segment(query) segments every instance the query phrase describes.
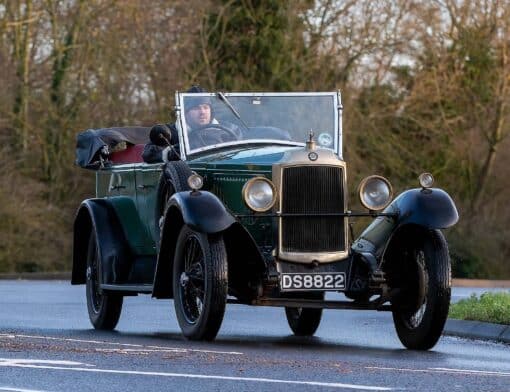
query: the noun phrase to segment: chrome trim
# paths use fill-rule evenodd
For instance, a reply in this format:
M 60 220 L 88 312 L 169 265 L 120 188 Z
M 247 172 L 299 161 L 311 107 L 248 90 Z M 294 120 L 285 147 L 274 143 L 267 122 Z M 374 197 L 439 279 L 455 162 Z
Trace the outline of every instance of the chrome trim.
M 284 252 L 279 252 L 279 259 L 292 262 L 309 264 L 315 261 L 322 263 L 326 263 L 338 261 L 345 259 L 348 255 L 348 251 L 334 252 L 308 253 Z M 281 232 L 279 237 L 281 240 Z M 281 247 L 281 243 L 279 246 Z
M 179 138 L 179 153 L 181 160 L 185 161 L 187 156 L 186 154 L 186 150 L 182 141 L 184 141 L 185 133 L 181 124 L 182 122 L 182 110 L 183 104 L 182 95 L 176 90 L 175 96 L 175 100 L 176 104 L 174 109 L 175 111 L 176 120 L 175 124 Z
M 116 171 L 120 172 L 125 171 L 132 171 L 133 169 L 138 163 L 126 163 L 122 164 L 118 164 L 107 166 L 98 170 L 102 171 Z
M 308 95 L 321 96 L 328 96 L 337 93 L 335 92 L 278 92 L 230 92 L 226 93 L 224 92 L 223 94 L 228 97 L 231 96 L 252 96 L 256 97 L 269 96 L 304 96 Z M 207 93 L 203 95 L 215 96 L 217 93 Z
M 298 147 L 305 146 L 305 143 L 294 142 L 290 141 L 286 141 L 270 139 L 251 139 L 247 140 L 241 140 L 230 142 L 226 142 L 217 144 L 209 145 L 205 147 L 198 148 L 190 151 L 188 155 L 193 155 L 201 152 L 206 151 L 212 150 L 216 148 L 220 148 L 232 146 L 243 145 L 260 144 L 283 145 L 293 147 Z
M 283 169 L 296 166 L 326 166 L 341 167 L 343 172 L 344 206 L 344 212 L 347 212 L 347 176 L 346 163 L 343 161 L 331 150 L 318 147 L 315 151 L 319 156 L 317 160 L 313 162 L 309 160 L 307 150 L 290 151 L 285 153 L 283 159 L 279 162 L 273 165 L 272 179 L 278 193 L 277 209 L 276 214 L 281 213 L 282 207 L 282 193 L 281 184 L 283 173 Z M 339 261 L 348 257 L 349 253 L 348 238 L 348 223 L 346 218 L 344 218 L 344 241 L 346 247 L 345 251 L 333 252 L 310 252 L 302 253 L 282 251 L 282 227 L 281 223 L 282 217 L 277 217 L 278 223 L 278 241 L 277 258 L 283 260 L 299 263 L 309 264 L 316 261 L 320 263 L 326 263 L 335 261 Z
M 337 104 L 338 115 L 336 119 L 337 123 L 338 134 L 335 136 L 338 138 L 337 143 L 337 155 L 341 158 L 339 159 L 343 159 L 343 142 L 342 144 L 343 138 L 342 117 L 343 106 L 342 103 L 341 97 L 341 93 L 339 90 L 337 93 L 337 100 L 336 104 Z
M 337 131 L 334 135 L 334 144 L 331 150 L 335 152 L 342 159 L 342 108 L 340 91 L 337 92 L 289 92 L 285 93 L 267 92 L 260 93 L 250 92 L 235 92 L 223 93 L 226 97 L 235 96 L 250 96 L 255 97 L 276 96 L 331 96 L 333 99 L 333 105 L 339 111 L 334 113 L 334 122 L 333 129 Z M 176 92 L 175 98 L 176 126 L 180 137 L 180 141 L 184 141 L 180 145 L 180 155 L 182 160 L 186 160 L 187 155 L 191 155 L 220 147 L 229 146 L 240 144 L 246 144 L 259 143 L 259 140 L 255 139 L 246 141 L 242 141 L 230 142 L 212 145 L 198 149 L 188 150 L 189 143 L 186 125 L 181 113 L 184 106 L 184 98 L 190 96 L 202 96 L 215 97 L 217 93 L 184 93 Z M 295 146 L 304 146 L 304 143 L 290 142 L 285 142 L 280 140 L 260 139 L 265 144 L 277 144 Z

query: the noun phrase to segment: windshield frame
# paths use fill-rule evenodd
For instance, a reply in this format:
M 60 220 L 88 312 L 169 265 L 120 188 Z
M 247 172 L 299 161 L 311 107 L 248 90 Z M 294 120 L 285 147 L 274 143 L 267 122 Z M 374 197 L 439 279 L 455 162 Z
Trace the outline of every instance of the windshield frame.
M 196 149 L 190 150 L 187 127 L 184 117 L 183 111 L 184 105 L 184 99 L 188 97 L 207 97 L 216 98 L 218 93 L 186 93 L 176 92 L 176 127 L 178 131 L 180 142 L 180 155 L 183 160 L 209 151 L 233 146 L 246 145 L 277 145 L 300 146 L 305 146 L 305 142 L 287 141 L 275 139 L 255 139 L 241 140 L 210 145 Z M 312 97 L 317 96 L 330 96 L 333 98 L 334 114 L 334 144 L 331 149 L 342 159 L 342 113 L 341 94 L 339 90 L 336 92 L 287 92 L 283 93 L 269 92 L 235 92 L 223 93 L 227 98 L 232 97 L 293 97 L 308 96 Z

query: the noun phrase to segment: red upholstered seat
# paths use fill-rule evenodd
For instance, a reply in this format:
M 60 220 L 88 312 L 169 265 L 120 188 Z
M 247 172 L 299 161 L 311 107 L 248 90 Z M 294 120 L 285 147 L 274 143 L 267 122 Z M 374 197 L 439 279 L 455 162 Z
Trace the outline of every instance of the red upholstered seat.
M 115 152 L 110 155 L 110 159 L 113 164 L 122 164 L 135 163 L 139 163 L 143 162 L 142 155 L 143 150 L 145 145 L 143 144 L 138 144 L 134 145 L 129 145 L 126 149 L 121 151 Z

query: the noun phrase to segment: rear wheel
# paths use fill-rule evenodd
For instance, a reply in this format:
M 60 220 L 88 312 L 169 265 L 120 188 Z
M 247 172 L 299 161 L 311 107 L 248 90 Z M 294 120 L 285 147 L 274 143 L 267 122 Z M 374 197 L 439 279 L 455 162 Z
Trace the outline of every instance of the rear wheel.
M 185 225 L 181 230 L 177 242 L 174 261 L 173 278 L 174 305 L 178 321 L 184 336 L 192 340 L 213 340 L 219 331 L 223 318 L 226 306 L 228 282 L 227 277 L 227 259 L 225 247 L 221 235 L 209 235 L 197 232 Z
M 293 333 L 298 336 L 313 336 L 318 328 L 322 317 L 323 309 L 319 308 L 286 307 L 285 308 L 285 312 L 288 323 Z M 299 296 L 302 298 L 320 300 L 324 300 L 324 292 L 319 293 L 312 293 Z
M 120 317 L 123 301 L 123 296 L 117 295 L 105 294 L 100 288 L 100 275 L 101 267 L 99 253 L 99 248 L 94 230 L 92 230 L 90 235 L 88 247 L 86 277 L 86 295 L 88 312 L 90 320 L 95 329 L 106 330 L 113 330 L 116 326 Z
M 451 265 L 446 242 L 441 232 L 437 230 L 421 230 L 415 232 L 402 243 L 402 251 L 399 263 L 400 269 L 399 286 L 402 290 L 401 294 L 392 301 L 392 310 L 395 327 L 399 338 L 404 346 L 410 349 L 425 350 L 432 348 L 440 338 L 447 318 L 451 294 Z

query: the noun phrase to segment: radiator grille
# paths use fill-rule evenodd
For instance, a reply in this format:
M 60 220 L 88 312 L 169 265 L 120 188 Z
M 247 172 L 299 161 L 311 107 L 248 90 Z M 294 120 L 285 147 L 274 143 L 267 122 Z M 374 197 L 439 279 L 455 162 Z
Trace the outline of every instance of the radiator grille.
M 343 172 L 341 167 L 327 166 L 296 166 L 283 169 L 282 185 L 282 213 L 304 213 L 308 214 L 321 213 L 339 213 L 344 212 Z M 337 252 L 345 250 L 345 232 L 344 217 L 283 217 L 281 221 L 282 229 L 282 252 Z

